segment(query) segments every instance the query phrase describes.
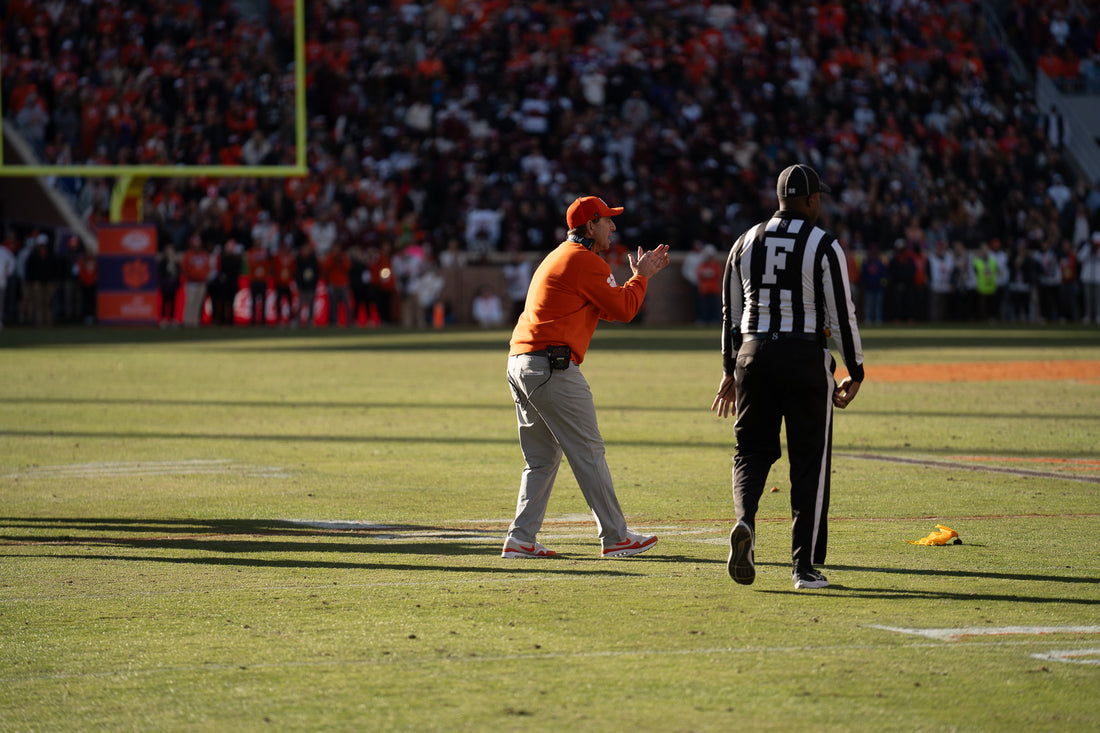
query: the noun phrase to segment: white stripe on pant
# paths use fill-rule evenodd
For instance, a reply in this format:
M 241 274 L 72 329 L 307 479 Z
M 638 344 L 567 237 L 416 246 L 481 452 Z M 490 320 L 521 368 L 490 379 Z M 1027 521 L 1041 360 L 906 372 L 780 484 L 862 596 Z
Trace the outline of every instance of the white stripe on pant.
M 507 370 L 513 396 L 516 401 L 520 443 L 526 463 L 522 475 L 515 518 L 509 529 L 510 535 L 524 542 L 533 541 L 542 524 L 563 453 L 567 458 L 584 497 L 596 520 L 598 533 L 605 546 L 626 537 L 627 526 L 617 498 L 605 456 L 604 445 L 598 426 L 591 390 L 579 368 L 572 363 L 566 370 L 551 371 L 546 356 L 524 354 L 509 357 Z

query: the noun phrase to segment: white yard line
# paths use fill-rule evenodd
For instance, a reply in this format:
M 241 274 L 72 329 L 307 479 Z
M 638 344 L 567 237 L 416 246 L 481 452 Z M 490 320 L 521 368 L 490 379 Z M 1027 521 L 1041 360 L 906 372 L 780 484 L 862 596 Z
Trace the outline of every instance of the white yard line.
M 32 466 L 16 471 L 1 475 L 0 478 L 16 479 L 87 478 L 103 478 L 129 476 L 147 476 L 221 474 L 241 474 L 253 477 L 286 478 L 291 476 L 283 467 L 246 464 L 240 464 L 228 459 L 194 459 L 177 461 L 104 462 L 47 466 Z
M 146 676 L 164 674 L 250 670 L 353 667 L 358 666 L 404 666 L 494 664 L 518 662 L 527 663 L 548 660 L 577 660 L 607 658 L 743 655 L 791 655 L 857 651 L 889 651 L 899 649 L 893 644 L 841 644 L 816 646 L 807 645 L 770 647 L 760 646 L 730 647 L 713 647 L 697 649 L 648 649 L 550 653 L 536 652 L 521 654 L 449 657 L 396 658 L 392 656 L 368 658 L 328 659 L 311 661 L 291 660 L 277 662 L 189 665 L 140 669 L 122 668 L 92 672 L 80 672 L 22 676 L 0 676 L 0 683 L 48 680 Z M 1071 661 L 1071 657 L 1098 653 L 1096 649 L 1085 649 L 1031 654 L 1036 658 L 1052 661 Z M 1045 642 L 1035 641 L 965 642 L 958 645 L 988 648 L 1027 646 Z M 903 647 L 907 649 L 940 648 L 939 643 L 918 642 Z
M 941 641 L 955 641 L 962 638 L 988 636 L 1004 636 L 1019 635 L 1038 636 L 1054 634 L 1100 634 L 1100 626 L 1015 626 L 993 627 L 989 626 L 950 628 L 936 628 L 924 629 L 886 626 L 882 625 L 867 625 L 867 627 L 909 635 L 914 635 Z
M 1054 661 L 1068 663 L 1094 665 L 1100 665 L 1100 649 L 1095 648 L 1091 649 L 1071 650 L 1057 650 L 1044 653 L 1032 653 L 1033 658 L 1049 661 Z
M 1100 476 L 1073 474 L 1063 472 L 992 466 L 936 459 L 893 456 L 865 453 L 861 454 L 842 452 L 834 452 L 832 457 L 868 461 L 873 461 L 914 465 L 925 467 L 967 471 L 982 473 L 995 473 L 1026 477 L 1065 480 L 1092 483 L 1100 483 Z

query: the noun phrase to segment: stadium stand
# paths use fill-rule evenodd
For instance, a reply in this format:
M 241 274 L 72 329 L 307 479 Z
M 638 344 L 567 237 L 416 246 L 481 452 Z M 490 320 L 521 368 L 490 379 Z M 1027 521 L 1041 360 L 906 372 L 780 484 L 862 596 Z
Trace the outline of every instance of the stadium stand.
M 307 3 L 308 178 L 151 180 L 145 186 L 144 217 L 162 229 L 162 244 L 199 232 L 212 253 L 231 239 L 248 250 L 261 220 L 291 242 L 346 248 L 366 273 L 391 250 L 398 263 L 396 293 L 412 296 L 417 272 L 456 241 L 467 255 L 461 274 L 450 272 L 446 292 L 456 322 L 472 322 L 466 305 L 483 283 L 500 290 L 499 268 L 516 250 L 534 259 L 564 236 L 561 213 L 575 195 L 592 192 L 626 207 L 618 232 L 624 244 L 665 242 L 685 254 L 697 239 L 724 249 L 743 227 L 775 208 L 773 173 L 796 159 L 814 165 L 833 189 L 825 215 L 851 253 L 854 277 L 870 255 L 888 265 L 886 320 L 926 320 L 930 312 L 926 262 L 941 242 L 965 258 L 948 318 L 970 321 L 978 313 L 966 275 L 984 244 L 1005 253 L 1069 252 L 1100 227 L 1100 171 L 1081 166 L 1098 126 L 1069 128 L 1066 95 L 1095 98 L 1100 80 L 1100 15 L 1088 3 L 890 1 L 847 3 L 831 0 L 708 2 L 404 2 L 384 4 Z M 10 0 L 4 17 L 3 114 L 46 159 L 239 162 L 287 159 L 286 2 L 261 21 L 242 13 L 244 3 Z M 1026 312 L 1010 308 L 1006 280 L 991 318 L 1072 318 L 1070 305 L 1043 312 L 1037 274 L 1027 267 L 1034 296 Z M 89 222 L 107 219 L 103 190 L 92 182 L 59 184 Z M 646 309 L 691 321 L 687 295 L 683 307 Z M 1035 78 L 1050 78 L 1055 92 L 1041 92 Z

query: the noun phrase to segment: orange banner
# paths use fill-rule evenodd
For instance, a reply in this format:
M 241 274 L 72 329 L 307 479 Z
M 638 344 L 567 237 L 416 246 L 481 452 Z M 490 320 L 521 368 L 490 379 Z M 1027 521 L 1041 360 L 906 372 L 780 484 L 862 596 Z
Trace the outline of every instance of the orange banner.
M 157 240 L 156 228 L 145 224 L 103 226 L 97 230 L 99 250 L 98 269 L 97 316 L 101 323 L 145 325 L 156 324 L 158 315 L 158 288 L 156 264 Z
M 97 314 L 100 321 L 106 323 L 114 323 L 143 324 L 155 323 L 158 315 L 158 291 L 133 293 L 99 293 L 97 301 Z

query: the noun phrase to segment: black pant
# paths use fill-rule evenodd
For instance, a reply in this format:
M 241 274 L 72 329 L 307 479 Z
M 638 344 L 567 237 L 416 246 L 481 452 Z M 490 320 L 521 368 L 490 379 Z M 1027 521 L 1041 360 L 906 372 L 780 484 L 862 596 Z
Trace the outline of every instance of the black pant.
M 266 281 L 250 281 L 250 296 L 252 305 L 251 322 L 254 325 L 265 325 L 265 314 L 267 285 Z
M 824 563 L 827 549 L 827 520 L 830 490 L 832 420 L 835 361 L 827 349 L 815 342 L 800 340 L 758 340 L 745 342 L 737 354 L 735 377 L 737 390 L 736 447 L 734 456 L 733 487 L 737 516 L 755 529 L 755 518 L 771 466 L 781 457 L 780 436 L 781 422 L 785 422 L 790 466 L 792 525 L 792 560 L 795 567 Z
M 288 318 L 293 318 L 293 307 L 292 290 L 290 285 L 276 285 L 275 318 L 275 323 L 279 324 L 283 323 L 284 314 L 284 310 L 283 306 L 285 301 L 287 311 L 289 312 Z
M 176 303 L 178 292 L 178 283 L 168 286 L 161 287 L 161 306 L 160 317 L 162 321 L 175 322 L 175 315 Z

